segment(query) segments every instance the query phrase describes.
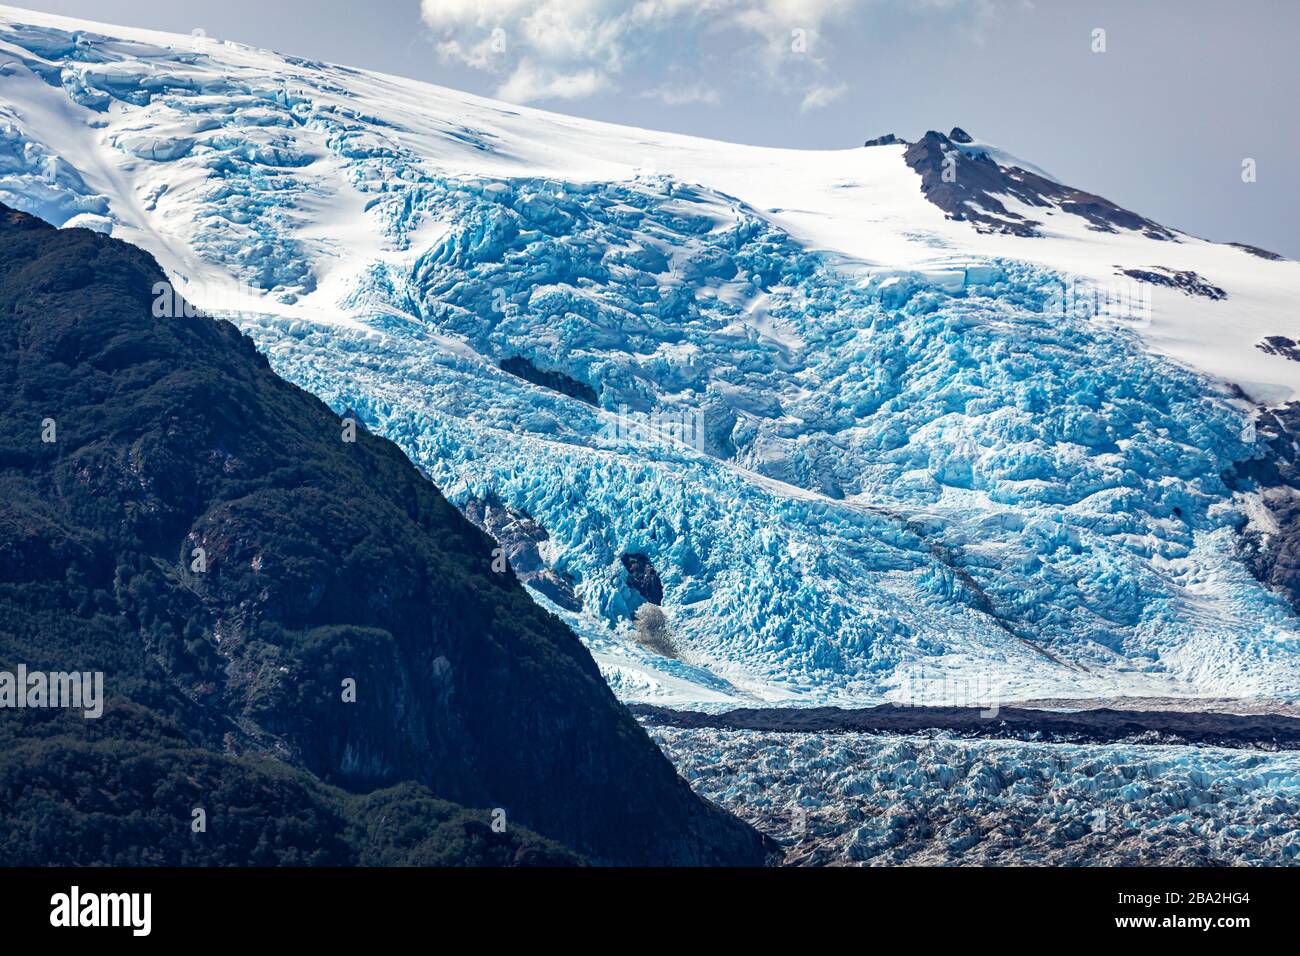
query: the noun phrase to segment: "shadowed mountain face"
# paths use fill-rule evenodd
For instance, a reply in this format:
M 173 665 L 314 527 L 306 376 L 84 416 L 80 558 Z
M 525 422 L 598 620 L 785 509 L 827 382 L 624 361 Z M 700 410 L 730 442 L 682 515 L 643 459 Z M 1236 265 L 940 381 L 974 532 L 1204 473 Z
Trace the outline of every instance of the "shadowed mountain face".
M 165 278 L 152 258 L 129 245 L 83 230 L 61 231 L 0 206 L 0 363 L 5 428 L 0 439 L 0 670 L 103 671 L 107 705 L 100 721 L 54 710 L 0 711 L 0 846 L 35 839 L 11 813 L 66 815 L 92 843 L 142 813 L 165 839 L 172 824 L 186 839 L 147 862 L 180 862 L 200 852 L 189 846 L 191 807 L 203 806 L 213 821 L 205 847 L 219 843 L 232 791 L 294 792 L 295 797 L 246 799 L 238 811 L 248 833 L 294 831 L 294 862 L 454 862 L 444 850 L 419 843 L 456 810 L 434 798 L 505 811 L 506 835 L 486 830 L 486 811 L 475 840 L 501 843 L 492 854 L 464 854 L 468 861 L 563 860 L 564 850 L 524 832 L 526 826 L 597 861 L 642 864 L 761 864 L 769 846 L 756 832 L 696 797 L 610 692 L 585 648 L 558 620 L 535 605 L 511 573 L 493 572 L 491 545 L 389 441 L 346 427 L 323 403 L 271 373 L 266 360 L 232 325 L 207 318 L 153 318 L 154 286 Z M 50 747 L 76 766 L 118 767 L 123 800 L 106 799 L 94 782 L 46 774 L 36 797 L 23 781 L 51 761 Z M 420 832 L 419 839 L 378 832 L 362 806 Z M 69 850 L 38 854 L 23 843 L 33 862 L 84 862 Z M 286 827 L 287 806 L 318 806 L 320 812 Z M 238 844 L 212 860 L 259 862 Z M 25 794 L 21 811 L 5 795 Z

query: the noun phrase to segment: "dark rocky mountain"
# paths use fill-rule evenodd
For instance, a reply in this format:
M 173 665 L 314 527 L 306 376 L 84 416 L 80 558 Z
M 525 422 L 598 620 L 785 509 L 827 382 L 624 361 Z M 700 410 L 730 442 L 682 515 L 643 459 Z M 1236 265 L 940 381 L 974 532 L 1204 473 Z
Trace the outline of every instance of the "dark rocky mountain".
M 1176 233 L 1096 195 L 1070 187 L 1018 166 L 1001 165 L 974 144 L 972 136 L 956 127 L 947 135 L 931 130 L 903 153 L 907 164 L 922 177 L 922 193 L 952 219 L 970 222 L 978 231 L 1037 237 L 1042 222 L 1009 210 L 998 196 L 1011 196 L 1029 206 L 1045 210 L 1054 209 L 1084 218 L 1093 230 L 1112 233 L 1120 229 L 1140 231 L 1151 239 L 1177 240 Z M 945 178 L 945 165 L 951 156 L 950 174 Z
M 750 828 L 695 795 L 611 693 L 580 640 L 532 601 L 512 574 L 492 571 L 492 542 L 448 503 L 391 442 L 345 424 L 320 401 L 272 373 L 265 358 L 231 324 L 202 317 L 153 318 L 154 286 L 165 278 L 152 257 L 124 243 L 84 230 L 62 231 L 0 206 L 0 373 L 4 428 L 0 432 L 0 670 L 103 671 L 107 704 L 98 721 L 67 710 L 0 710 L 0 850 L 9 863 L 324 863 L 571 862 L 576 858 L 624 864 L 760 864 L 771 845 Z M 207 832 L 191 832 L 192 809 L 206 810 Z M 490 828 L 494 807 L 505 811 L 506 833 Z

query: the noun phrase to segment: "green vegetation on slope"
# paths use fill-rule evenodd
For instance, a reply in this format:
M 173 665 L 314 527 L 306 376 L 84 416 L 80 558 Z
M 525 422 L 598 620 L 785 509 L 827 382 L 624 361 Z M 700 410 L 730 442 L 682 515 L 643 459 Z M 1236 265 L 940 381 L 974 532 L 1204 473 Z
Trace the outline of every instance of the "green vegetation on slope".
M 538 608 L 511 575 L 491 572 L 491 541 L 469 524 L 391 443 L 358 429 L 352 442 L 327 406 L 272 374 L 264 357 L 232 325 L 207 318 L 153 318 L 153 289 L 163 278 L 152 258 L 123 243 L 82 230 L 59 231 L 0 206 L 0 659 L 0 669 L 104 671 L 107 706 L 98 722 L 65 713 L 0 710 L 0 842 L 30 862 L 66 862 L 141 854 L 141 862 L 330 862 L 554 861 L 568 856 L 519 829 L 526 826 L 596 861 L 623 863 L 759 863 L 769 847 L 753 830 L 694 795 L 606 687 L 587 650 L 557 619 Z M 207 844 L 189 838 L 191 807 L 205 806 L 210 823 Z M 504 811 L 509 839 L 495 840 L 478 827 L 492 809 Z M 79 835 L 75 846 L 33 824 L 43 818 Z M 440 801 L 485 808 L 470 815 Z

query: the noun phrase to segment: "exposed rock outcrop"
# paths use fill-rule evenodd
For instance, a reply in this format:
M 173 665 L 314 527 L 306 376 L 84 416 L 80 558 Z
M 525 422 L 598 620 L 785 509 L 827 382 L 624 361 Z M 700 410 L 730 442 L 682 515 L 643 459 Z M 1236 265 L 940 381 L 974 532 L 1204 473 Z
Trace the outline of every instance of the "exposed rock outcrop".
M 1263 509 L 1242 532 L 1241 545 L 1249 566 L 1258 579 L 1285 596 L 1300 612 L 1300 402 L 1292 402 L 1280 407 L 1261 411 L 1254 422 L 1255 437 L 1265 453 L 1259 458 L 1242 463 L 1228 479 L 1246 493 L 1258 493 Z
M 1130 268 L 1122 270 L 1122 274 L 1136 280 L 1180 291 L 1188 295 L 1205 298 L 1215 301 L 1226 299 L 1228 294 L 1221 288 L 1212 284 L 1195 272 L 1190 270 L 1177 271 L 1158 266 L 1145 269 Z
M 529 516 L 492 500 L 471 499 L 464 507 L 465 516 L 497 542 L 508 565 L 518 579 L 566 610 L 579 611 L 582 607 L 582 601 L 576 594 L 572 578 L 547 566 L 541 552 L 549 538 L 547 531 Z
M 1176 233 L 1096 195 L 1063 184 L 1017 166 L 1000 165 L 978 148 L 969 148 L 974 139 L 963 130 L 955 127 L 948 136 L 930 130 L 904 153 L 907 164 L 922 177 L 922 193 L 952 219 L 970 222 L 978 231 L 1037 237 L 1042 222 L 1008 209 L 998 196 L 1010 196 L 1029 206 L 1045 210 L 1054 209 L 1083 218 L 1093 230 L 1112 233 L 1122 229 L 1139 231 L 1151 239 L 1176 240 Z
M 521 356 L 511 356 L 501 361 L 498 367 L 509 373 L 532 383 L 572 397 L 591 405 L 598 404 L 598 395 L 595 389 L 588 385 L 560 372 L 540 369 L 530 360 Z
M 663 589 L 661 580 L 657 571 L 646 555 L 627 553 L 620 557 L 627 574 L 627 584 L 648 602 L 654 605 L 663 604 Z
M 1281 255 L 1250 244 L 1234 242 L 1228 244 L 1245 252 L 1251 255 L 1271 261 L 1284 261 L 1285 257 Z
M 1256 347 L 1267 354 L 1279 356 L 1294 361 L 1300 361 L 1300 344 L 1295 339 L 1280 335 L 1271 335 L 1264 338 L 1261 342 L 1257 343 Z

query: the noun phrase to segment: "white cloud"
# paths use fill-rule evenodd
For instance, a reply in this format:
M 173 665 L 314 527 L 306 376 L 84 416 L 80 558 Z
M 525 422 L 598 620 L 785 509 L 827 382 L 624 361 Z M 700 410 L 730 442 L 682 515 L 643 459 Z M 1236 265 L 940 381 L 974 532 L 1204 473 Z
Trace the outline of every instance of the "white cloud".
M 823 23 L 852 11 L 852 0 L 422 0 L 423 19 L 434 33 L 438 52 L 447 60 L 506 76 L 496 90 L 497 96 L 518 102 L 549 98 L 578 98 L 612 88 L 633 61 L 666 67 L 691 54 L 685 36 L 727 40 L 731 48 L 747 48 L 772 81 L 789 87 L 795 80 L 784 73 L 802 75 L 824 71 Z M 688 84 L 674 93 L 666 82 L 649 92 L 667 102 L 718 102 L 718 90 L 701 83 Z M 697 71 L 707 65 L 694 62 Z
M 587 97 L 608 87 L 608 79 L 597 70 L 589 69 L 565 74 L 524 60 L 498 88 L 497 93 L 500 98 L 517 103 L 527 103 L 543 99 L 575 99 Z
M 806 93 L 800 105 L 800 111 L 807 112 L 823 108 L 844 96 L 848 90 L 847 82 L 830 86 L 815 86 Z
M 717 89 L 700 85 L 681 85 L 665 84 L 644 92 L 641 96 L 658 99 L 670 106 L 701 104 L 712 105 L 720 105 L 721 95 Z

